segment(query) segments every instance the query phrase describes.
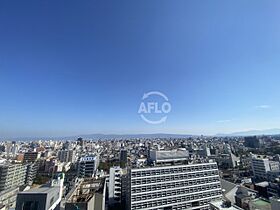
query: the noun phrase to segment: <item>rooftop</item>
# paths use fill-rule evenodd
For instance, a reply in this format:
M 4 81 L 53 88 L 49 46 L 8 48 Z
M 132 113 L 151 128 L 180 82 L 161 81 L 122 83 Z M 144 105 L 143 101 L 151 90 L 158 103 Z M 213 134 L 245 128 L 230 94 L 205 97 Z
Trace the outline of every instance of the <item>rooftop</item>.
M 148 169 L 161 168 L 172 168 L 176 166 L 176 167 L 197 166 L 201 165 L 216 164 L 216 162 L 212 160 L 200 159 L 201 160 L 189 161 L 185 160 L 183 161 L 179 161 L 172 159 L 170 159 L 170 162 L 162 162 L 158 164 L 152 165 L 146 165 L 141 167 L 137 167 L 133 166 L 132 168 L 134 171 L 139 170 Z
M 254 184 L 257 186 L 263 187 L 266 187 L 270 184 L 266 181 L 258 183 Z
M 267 201 L 263 199 L 256 199 L 252 201 L 251 206 L 252 208 L 250 209 L 255 210 L 271 210 L 271 204 Z
M 228 207 L 226 206 L 223 200 L 217 200 L 219 201 L 214 201 L 209 204 L 214 207 L 215 207 L 220 210 L 243 210 L 243 209 L 237 206 L 233 205 L 232 205 Z
M 68 203 L 80 203 L 87 202 L 96 194 L 94 193 L 98 193 L 103 190 L 104 184 L 105 184 L 103 179 L 99 179 L 87 178 L 89 179 L 85 179 L 79 183 L 79 184 L 75 189 L 74 191 L 71 191 L 71 195 L 68 197 L 67 202 Z
M 59 187 L 40 187 L 38 188 L 33 188 L 27 191 L 20 192 L 20 194 L 32 194 L 37 193 L 42 194 L 46 194 L 54 190 L 55 189 L 59 189 Z

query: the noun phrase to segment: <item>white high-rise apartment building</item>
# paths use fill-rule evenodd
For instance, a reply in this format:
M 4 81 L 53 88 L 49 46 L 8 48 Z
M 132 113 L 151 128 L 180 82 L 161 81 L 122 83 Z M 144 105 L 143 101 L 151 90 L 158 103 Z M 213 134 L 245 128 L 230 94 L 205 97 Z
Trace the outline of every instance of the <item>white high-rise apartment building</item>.
M 222 191 L 218 173 L 218 168 L 216 162 L 206 162 L 208 163 L 187 164 L 149 167 L 143 168 L 135 168 L 129 169 L 128 176 L 128 189 L 127 208 L 132 210 L 137 209 L 160 209 L 164 210 L 171 209 L 208 210 L 210 209 L 210 202 L 222 198 Z
M 121 181 L 122 169 L 119 167 L 112 167 L 110 168 L 109 181 L 109 204 L 113 204 L 119 202 L 120 204 L 121 198 L 121 190 L 122 192 L 121 185 Z
M 267 180 L 267 175 L 268 171 L 274 171 L 278 169 L 279 169 L 279 163 L 272 161 L 269 160 L 269 159 L 262 156 L 260 156 L 252 155 L 252 159 L 251 164 L 254 176 L 255 179 L 260 180 Z

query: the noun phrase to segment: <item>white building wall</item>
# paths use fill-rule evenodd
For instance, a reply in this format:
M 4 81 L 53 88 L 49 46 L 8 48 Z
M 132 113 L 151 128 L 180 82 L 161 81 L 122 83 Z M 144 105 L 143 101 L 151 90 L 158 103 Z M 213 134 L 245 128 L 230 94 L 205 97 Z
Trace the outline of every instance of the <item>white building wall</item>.
M 173 166 L 169 166 L 135 169 L 131 169 L 129 173 L 129 188 L 128 209 L 161 209 L 165 208 L 182 209 L 195 209 L 206 210 L 210 209 L 209 202 L 222 197 L 221 187 L 218 172 L 217 163 L 202 163 L 200 164 L 179 165 Z

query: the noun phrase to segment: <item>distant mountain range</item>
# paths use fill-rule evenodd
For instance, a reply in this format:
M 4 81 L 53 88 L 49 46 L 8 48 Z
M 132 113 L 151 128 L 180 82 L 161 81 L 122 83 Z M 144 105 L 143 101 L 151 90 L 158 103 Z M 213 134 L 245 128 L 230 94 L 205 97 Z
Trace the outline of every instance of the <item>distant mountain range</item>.
M 280 133 L 280 129 L 276 128 L 272 128 L 274 129 L 258 130 L 249 130 L 247 131 L 237 132 L 226 134 L 217 134 L 217 136 L 249 136 L 258 135 L 256 136 L 263 135 L 279 135 Z
M 198 136 L 200 135 L 184 134 L 172 134 L 160 133 L 156 133 L 154 134 L 90 134 L 73 136 L 51 137 L 20 137 L 8 138 L 0 137 L 0 140 L 23 140 L 21 141 L 30 140 L 47 140 L 51 139 L 64 140 L 74 140 L 78 138 L 79 137 L 81 137 L 85 139 L 98 139 L 102 140 L 111 139 L 115 139 L 146 138 L 186 138 L 194 136 Z M 239 132 L 229 133 L 226 134 L 220 133 L 221 134 L 211 135 L 220 137 L 225 136 L 242 136 L 263 135 L 280 135 L 280 129 L 276 128 L 272 129 L 260 130 L 251 130 Z
M 97 134 L 83 135 L 79 136 L 83 138 L 88 138 L 88 139 L 92 138 L 97 139 L 111 139 L 118 138 L 116 139 L 131 138 L 185 138 L 193 136 L 194 135 L 186 134 L 172 134 L 160 133 L 156 133 L 154 134 Z
M 6 138 L 0 137 L 0 140 L 20 140 L 24 141 L 31 140 L 47 140 L 51 139 L 64 140 L 74 140 L 80 137 L 84 139 L 98 139 L 102 140 L 111 139 L 117 139 L 144 138 L 185 138 L 190 137 L 195 135 L 183 134 L 170 134 L 160 133 L 156 133 L 154 134 L 91 134 L 72 136 L 50 137 L 24 137 Z

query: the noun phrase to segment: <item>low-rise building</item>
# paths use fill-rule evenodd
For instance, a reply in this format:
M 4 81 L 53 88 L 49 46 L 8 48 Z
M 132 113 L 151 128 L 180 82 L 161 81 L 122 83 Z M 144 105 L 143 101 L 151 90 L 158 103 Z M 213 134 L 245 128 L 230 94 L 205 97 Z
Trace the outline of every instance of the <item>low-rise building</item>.
M 95 180 L 97 179 L 92 178 L 90 179 L 86 179 L 79 183 L 76 187 L 71 193 L 67 199 L 65 205 L 65 210 L 75 210 L 79 209 L 88 210 L 105 210 L 105 203 L 106 185 L 105 180 L 101 179 Z
M 64 174 L 60 174 L 54 179 L 53 179 L 49 185 L 43 186 L 39 188 L 33 188 L 27 191 L 25 191 L 18 193 L 16 205 L 16 210 L 30 209 L 31 210 L 59 210 L 60 208 L 60 203 L 62 198 L 64 177 Z

